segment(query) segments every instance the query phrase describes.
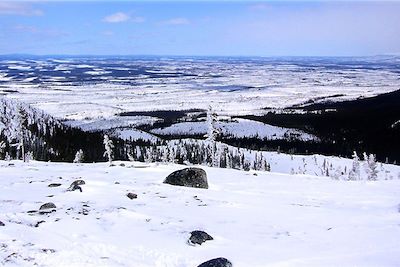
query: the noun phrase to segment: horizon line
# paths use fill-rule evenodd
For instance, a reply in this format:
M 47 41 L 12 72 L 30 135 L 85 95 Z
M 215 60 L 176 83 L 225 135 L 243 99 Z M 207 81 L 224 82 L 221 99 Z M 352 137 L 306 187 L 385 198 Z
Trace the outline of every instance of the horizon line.
M 20 53 L 9 53 L 5 54 L 0 54 L 0 57 L 21 57 L 25 56 L 38 57 L 170 57 L 174 58 L 191 57 L 199 57 L 197 58 L 206 57 L 225 58 L 229 57 L 234 58 L 355 58 L 378 57 L 391 57 L 400 56 L 399 53 L 382 54 L 368 55 L 188 55 L 166 54 L 42 54 Z

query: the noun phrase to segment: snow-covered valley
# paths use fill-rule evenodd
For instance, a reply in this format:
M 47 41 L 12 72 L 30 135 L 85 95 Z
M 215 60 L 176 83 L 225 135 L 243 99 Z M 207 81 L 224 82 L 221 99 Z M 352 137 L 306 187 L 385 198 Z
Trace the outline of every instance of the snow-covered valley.
M 398 266 L 400 249 L 400 218 L 399 179 L 371 181 L 345 181 L 309 175 L 293 175 L 270 172 L 244 171 L 202 167 L 208 175 L 209 189 L 188 188 L 163 184 L 165 177 L 173 171 L 187 167 L 182 165 L 146 164 L 135 162 L 114 162 L 114 168 L 105 163 L 81 164 L 40 162 L 0 161 L 0 221 L 4 223 L 0 228 L 0 263 L 6 266 L 171 266 L 192 267 L 212 258 L 224 257 L 230 260 L 235 267 L 261 266 Z M 204 230 L 215 239 L 194 247 L 187 243 L 190 232 L 196 230 Z M 46 202 L 53 202 L 57 207 L 55 212 L 44 214 L 33 212 Z M 82 191 L 66 191 L 71 183 L 78 179 L 85 180 Z M 137 199 L 130 199 L 125 195 L 130 192 L 137 194 Z M 399 167 L 390 165 L 395 174 Z M 60 187 L 49 187 L 50 184 L 60 184 Z

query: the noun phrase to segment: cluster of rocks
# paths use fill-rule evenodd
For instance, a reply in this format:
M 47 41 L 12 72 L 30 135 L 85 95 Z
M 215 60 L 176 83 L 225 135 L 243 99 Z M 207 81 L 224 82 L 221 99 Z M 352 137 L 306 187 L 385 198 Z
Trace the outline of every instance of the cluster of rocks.
M 183 186 L 187 187 L 208 189 L 208 185 L 207 176 L 206 172 L 202 169 L 198 168 L 184 168 L 186 169 L 179 170 L 172 173 L 165 179 L 164 183 L 176 186 Z M 205 232 L 200 230 L 196 230 L 191 232 L 188 240 L 188 244 L 194 246 L 198 245 L 202 245 L 203 243 L 214 239 L 212 236 Z M 232 267 L 232 263 L 225 258 L 221 257 L 219 258 L 215 258 L 198 265 L 198 267 Z M 39 211 L 32 211 L 28 213 L 38 212 L 40 214 L 48 214 L 54 212 L 57 208 L 55 204 L 51 202 L 49 202 L 40 206 Z M 85 184 L 85 180 L 76 180 L 72 182 L 67 191 L 73 191 L 78 190 L 81 192 L 83 191 L 81 186 Z M 125 195 L 130 199 L 136 199 L 138 196 L 134 193 L 130 192 Z M 48 185 L 48 187 L 58 187 L 62 185 L 58 183 L 53 183 Z M 34 226 L 37 227 L 46 221 L 40 221 Z M 6 226 L 3 222 L 0 221 L 0 226 Z
M 164 181 L 164 183 L 176 186 L 180 186 L 198 188 L 208 189 L 207 173 L 203 169 L 191 167 L 193 168 L 187 168 L 180 170 L 178 170 L 168 175 Z M 214 238 L 207 233 L 199 230 L 195 230 L 190 233 L 191 234 L 187 243 L 194 246 L 197 245 L 201 245 L 205 242 L 213 239 Z M 231 267 L 233 266 L 231 262 L 225 258 L 218 258 L 212 259 L 201 264 L 197 267 Z

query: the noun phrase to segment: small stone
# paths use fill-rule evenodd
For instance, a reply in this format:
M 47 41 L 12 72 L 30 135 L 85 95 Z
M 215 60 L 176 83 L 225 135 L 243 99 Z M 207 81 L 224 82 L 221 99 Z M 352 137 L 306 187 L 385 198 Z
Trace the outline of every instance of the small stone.
M 198 266 L 199 267 L 231 267 L 233 266 L 231 262 L 225 258 L 221 258 L 216 258 L 203 263 Z
M 128 193 L 127 196 L 128 198 L 133 199 L 137 199 L 137 194 L 132 193 Z
M 1 220 L 0 222 L 0 226 L 5 226 L 5 225 Z
M 48 187 L 58 187 L 62 185 L 59 183 L 51 183 L 53 184 L 49 184 Z
M 203 231 L 195 230 L 197 231 L 192 231 L 191 234 L 190 239 L 189 237 L 188 243 L 192 245 L 196 245 L 196 244 L 200 245 L 205 242 L 209 240 L 213 240 L 213 237 L 211 236 L 207 233 Z
M 54 253 L 57 251 L 54 249 L 48 249 L 44 248 L 46 249 L 42 249 L 40 250 L 44 253 Z
M 121 167 L 125 167 L 125 164 L 123 163 L 120 164 Z
M 35 227 L 39 227 L 40 224 L 46 222 L 43 220 L 39 221 L 33 226 Z

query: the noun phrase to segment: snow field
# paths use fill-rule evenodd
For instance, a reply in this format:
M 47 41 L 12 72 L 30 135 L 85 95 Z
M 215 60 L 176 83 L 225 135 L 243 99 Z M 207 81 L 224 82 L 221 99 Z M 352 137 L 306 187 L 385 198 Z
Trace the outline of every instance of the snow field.
M 202 167 L 207 171 L 210 189 L 198 189 L 172 186 L 161 183 L 171 171 L 186 167 L 172 164 L 165 165 L 122 162 L 127 166 L 120 166 L 120 162 L 115 162 L 114 168 L 105 163 L 85 164 L 32 162 L 28 163 L 0 161 L 0 220 L 6 225 L 0 228 L 0 263 L 6 266 L 57 266 L 195 266 L 214 257 L 225 257 L 232 261 L 235 267 L 260 266 L 398 266 L 400 262 L 399 191 L 400 180 L 360 181 L 340 181 L 308 175 L 292 175 L 262 172 L 250 172 Z M 192 230 L 204 230 L 215 239 L 197 247 L 189 246 L 186 242 Z M 56 203 L 57 211 L 48 215 L 28 214 L 29 210 L 36 210 L 46 202 Z M 76 179 L 86 180 L 80 191 L 66 192 L 67 187 Z M 129 191 L 138 194 L 138 199 L 130 200 L 126 195 Z M 62 183 L 60 187 L 48 188 L 49 183 Z M 44 221 L 37 227 L 33 227 L 40 221 Z

